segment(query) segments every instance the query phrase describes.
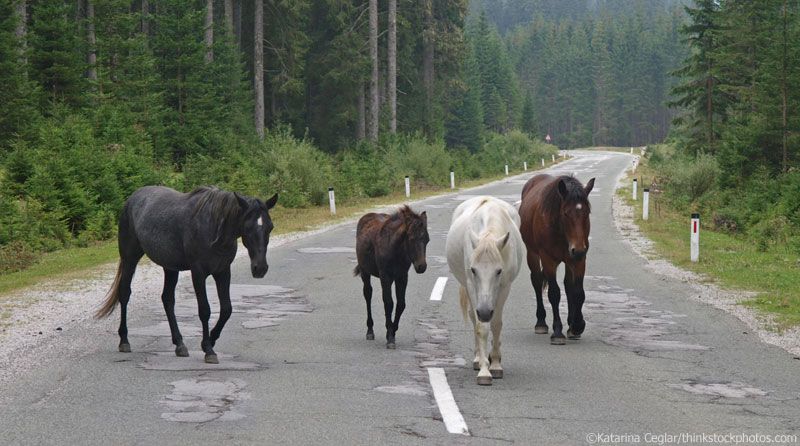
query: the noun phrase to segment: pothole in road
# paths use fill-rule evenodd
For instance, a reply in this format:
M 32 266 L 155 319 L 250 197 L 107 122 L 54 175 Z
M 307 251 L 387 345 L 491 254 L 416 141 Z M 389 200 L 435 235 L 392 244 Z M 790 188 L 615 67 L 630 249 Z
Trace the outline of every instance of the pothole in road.
M 230 421 L 242 419 L 246 416 L 234 410 L 241 401 L 250 399 L 250 394 L 244 391 L 247 385 L 245 381 L 238 379 L 193 378 L 171 382 L 173 389 L 171 394 L 165 396 L 160 402 L 166 407 L 167 411 L 161 414 L 161 418 L 172 422 L 203 423 L 217 420 L 222 421 Z
M 694 394 L 720 398 L 742 398 L 766 396 L 768 393 L 760 389 L 738 382 L 718 381 L 702 379 L 687 379 L 681 384 L 669 384 L 668 387 L 681 390 Z
M 623 289 L 618 287 L 602 285 L 593 290 L 586 291 L 586 299 L 584 307 L 586 313 L 608 315 L 614 318 L 607 322 L 602 322 L 598 324 L 602 333 L 600 340 L 608 344 L 628 349 L 641 354 L 646 352 L 688 350 L 709 350 L 706 346 L 674 340 L 664 339 L 674 333 L 675 319 L 687 316 L 669 311 L 649 309 L 650 303 L 631 294 L 631 290 Z

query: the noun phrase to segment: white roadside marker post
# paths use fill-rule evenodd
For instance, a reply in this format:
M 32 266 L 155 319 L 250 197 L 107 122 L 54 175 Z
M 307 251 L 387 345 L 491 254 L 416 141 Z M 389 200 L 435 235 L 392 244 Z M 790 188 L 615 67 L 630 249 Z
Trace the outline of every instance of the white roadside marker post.
M 649 208 L 648 210 L 649 202 L 649 189 L 644 187 L 643 192 L 643 220 L 647 222 L 649 215 Z
M 451 189 L 455 189 L 454 176 L 454 172 L 452 169 L 450 172 L 450 175 Z
M 541 159 L 542 167 L 545 167 L 545 162 L 544 158 Z
M 524 161 L 524 171 L 527 171 L 527 163 L 528 162 Z
M 693 213 L 691 216 L 691 223 L 690 227 L 691 233 L 691 237 L 690 239 L 691 243 L 690 254 L 692 262 L 699 262 L 699 213 Z
M 334 188 L 330 186 L 328 190 L 329 192 L 330 211 L 332 216 L 336 215 L 335 199 L 334 192 Z
M 633 192 L 632 197 L 633 195 L 633 200 L 636 201 L 637 199 L 637 179 L 633 179 L 633 186 L 632 188 Z
M 410 186 L 409 177 L 407 174 L 405 177 L 405 187 L 406 197 L 410 197 Z

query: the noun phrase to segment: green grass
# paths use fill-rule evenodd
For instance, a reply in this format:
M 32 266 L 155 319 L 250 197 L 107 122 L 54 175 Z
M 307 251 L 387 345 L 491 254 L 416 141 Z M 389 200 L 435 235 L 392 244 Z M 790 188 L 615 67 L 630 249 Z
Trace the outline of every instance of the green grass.
M 643 233 L 654 242 L 657 253 L 679 267 L 702 274 L 724 288 L 733 288 L 757 292 L 756 296 L 741 303 L 774 317 L 778 330 L 800 326 L 800 256 L 781 246 L 771 246 L 765 251 L 759 251 L 757 243 L 742 236 L 712 231 L 710 219 L 701 217 L 699 262 L 690 262 L 690 211 L 679 212 L 670 207 L 666 199 L 660 193 L 650 193 L 649 221 L 642 221 L 642 185 L 638 189 L 639 200 L 633 201 L 631 197 L 631 176 L 617 192 L 626 203 L 634 207 L 635 222 Z M 655 173 L 644 166 L 639 166 L 635 176 L 644 184 L 650 184 Z
M 32 286 L 46 280 L 68 280 L 84 276 L 87 270 L 100 265 L 118 261 L 118 253 L 116 240 L 110 240 L 84 248 L 70 248 L 44 254 L 32 265 L 23 271 L 0 274 L 0 304 L 7 300 L 3 298 L 13 291 Z M 430 196 L 453 192 L 450 188 L 431 187 L 421 189 L 412 184 L 411 198 L 406 199 L 404 191 L 399 191 L 383 197 L 357 199 L 336 203 L 337 215 L 331 217 L 328 205 L 299 209 L 277 207 L 270 212 L 275 226 L 274 235 L 310 230 L 320 226 L 348 220 L 368 209 L 405 201 L 415 201 Z M 457 190 L 477 186 L 506 177 L 502 172 L 492 177 L 463 181 L 457 180 Z M 522 169 L 510 169 L 509 176 L 523 173 Z M 529 172 L 542 168 L 535 163 L 530 166 Z M 557 157 L 556 164 L 564 160 Z M 548 167 L 554 163 L 546 162 Z M 4 316 L 0 312 L 0 321 Z

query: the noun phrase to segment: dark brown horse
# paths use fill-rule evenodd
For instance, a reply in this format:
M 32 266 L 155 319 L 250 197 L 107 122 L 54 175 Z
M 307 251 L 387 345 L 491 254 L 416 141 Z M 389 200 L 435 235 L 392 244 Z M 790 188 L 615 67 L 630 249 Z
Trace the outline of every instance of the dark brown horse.
M 398 330 L 400 318 L 405 308 L 405 293 L 408 280 L 408 270 L 412 264 L 419 275 L 426 270 L 426 246 L 429 241 L 426 213 L 416 214 L 406 205 L 393 214 L 385 214 L 369 213 L 361 217 L 357 226 L 356 250 L 358 263 L 354 270 L 354 276 L 360 276 L 363 282 L 363 290 L 367 311 L 367 330 L 366 339 L 373 340 L 374 336 L 371 309 L 372 288 L 371 283 L 371 276 L 379 277 L 381 283 L 387 331 L 387 348 L 395 349 L 395 334 Z M 393 303 L 391 287 L 394 282 L 397 300 L 394 321 L 392 321 L 392 311 Z
M 527 260 L 531 273 L 531 280 L 537 300 L 535 333 L 545 334 L 549 331 L 545 321 L 546 313 L 543 303 L 543 292 L 549 285 L 548 296 L 553 312 L 553 332 L 550 343 L 557 345 L 564 345 L 566 340 L 562 332 L 562 324 L 559 313 L 560 291 L 556 279 L 556 268 L 563 261 L 566 268 L 564 283 L 568 304 L 568 336 L 572 339 L 579 339 L 585 328 L 585 322 L 582 315 L 582 308 L 585 298 L 583 286 L 586 256 L 589 246 L 590 218 L 590 205 L 588 195 L 594 186 L 594 177 L 584 186 L 576 179 L 570 176 L 554 177 L 544 174 L 532 178 L 524 185 L 519 213 L 522 221 L 520 231 L 527 248 Z

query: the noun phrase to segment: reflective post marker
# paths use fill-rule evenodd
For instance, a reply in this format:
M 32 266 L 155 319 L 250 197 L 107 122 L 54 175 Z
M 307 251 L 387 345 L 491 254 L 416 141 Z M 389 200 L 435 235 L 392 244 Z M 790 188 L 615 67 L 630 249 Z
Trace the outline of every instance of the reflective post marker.
M 633 200 L 636 201 L 637 199 L 637 179 L 633 179 Z
M 405 177 L 405 187 L 406 197 L 410 197 L 410 186 L 409 177 L 407 174 Z
M 450 172 L 450 175 L 451 189 L 453 189 L 455 188 L 454 177 L 454 172 L 452 169 Z
M 691 256 L 691 261 L 695 262 L 699 262 L 699 214 L 694 212 L 691 216 L 691 226 L 690 224 L 691 236 L 690 240 L 691 242 L 691 248 L 690 252 Z
M 508 175 L 508 166 L 506 163 L 505 168 L 505 175 Z
M 527 163 L 528 162 L 524 161 L 524 171 L 527 171 Z
M 633 154 L 633 147 L 631 147 L 630 150 L 630 154 Z
M 334 188 L 330 186 L 328 190 L 329 192 L 330 209 L 331 215 L 335 215 L 336 213 L 334 190 Z
M 553 155 L 555 154 L 551 155 L 552 158 L 552 162 L 555 162 L 555 155 Z
M 545 161 L 542 157 L 541 161 L 542 163 L 542 167 L 545 167 Z
M 647 222 L 649 215 L 648 205 L 649 207 L 649 189 L 644 187 L 643 192 L 643 220 Z

